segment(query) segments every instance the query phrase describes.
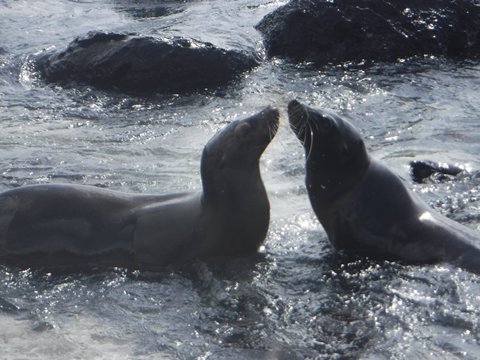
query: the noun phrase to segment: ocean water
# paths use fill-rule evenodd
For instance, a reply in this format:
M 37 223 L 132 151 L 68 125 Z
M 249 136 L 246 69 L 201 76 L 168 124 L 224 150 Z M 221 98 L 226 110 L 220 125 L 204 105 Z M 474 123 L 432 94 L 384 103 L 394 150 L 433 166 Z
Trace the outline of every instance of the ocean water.
M 40 82 L 33 60 L 41 52 L 64 49 L 70 41 L 93 30 L 132 32 L 148 35 L 181 35 L 211 42 L 222 47 L 262 52 L 261 36 L 252 28 L 264 15 L 286 2 L 262 0 L 213 1 L 104 1 L 0 0 L 0 192 L 20 185 L 56 182 L 95 185 L 122 191 L 145 193 L 161 193 L 200 189 L 199 164 L 202 148 L 212 135 L 230 121 L 251 115 L 269 104 L 282 110 L 280 131 L 261 159 L 261 170 L 271 203 L 271 224 L 264 248 L 258 256 L 192 264 L 155 273 L 115 269 L 82 273 L 58 274 L 0 266 L 0 346 L 2 359 L 394 359 L 480 359 L 480 276 L 445 264 L 417 266 L 358 258 L 346 258 L 332 250 L 310 207 L 304 184 L 304 157 L 302 147 L 288 127 L 286 105 L 293 97 L 310 105 L 330 109 L 349 119 L 360 129 L 373 156 L 383 161 L 406 180 L 406 184 L 437 210 L 472 228 L 480 228 L 480 183 L 474 175 L 438 183 L 414 184 L 408 176 L 408 161 L 425 159 L 459 164 L 472 171 L 480 169 L 480 65 L 476 62 L 454 62 L 441 59 L 408 60 L 394 65 L 378 64 L 372 68 L 338 67 L 315 69 L 307 64 L 296 66 L 277 59 L 268 60 L 220 93 L 158 96 L 147 99 L 99 91 L 88 87 L 65 88 Z

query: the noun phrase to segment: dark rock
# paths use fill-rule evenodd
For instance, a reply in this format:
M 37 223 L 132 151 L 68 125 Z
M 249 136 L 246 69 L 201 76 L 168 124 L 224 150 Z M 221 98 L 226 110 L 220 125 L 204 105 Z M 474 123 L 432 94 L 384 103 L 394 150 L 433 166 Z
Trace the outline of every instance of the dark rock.
M 297 62 L 312 62 L 318 65 L 347 63 L 346 62 L 394 61 L 415 56 L 434 55 L 458 58 L 477 57 L 480 53 L 480 6 L 477 0 L 293 0 L 266 16 L 256 27 L 263 35 L 268 57 L 276 56 L 285 57 Z
M 115 10 L 124 12 L 136 19 L 154 18 L 166 16 L 178 13 L 184 11 L 186 5 L 186 1 L 176 1 L 172 0 L 168 1 L 164 0 L 113 0 Z
M 131 35 L 107 33 L 90 33 L 86 38 L 74 40 L 65 51 L 51 55 L 45 55 L 37 60 L 41 73 L 47 81 L 64 84 L 78 83 L 92 85 L 99 88 L 119 90 L 127 93 L 148 94 L 157 92 L 166 93 L 185 93 L 199 91 L 225 85 L 242 73 L 258 65 L 254 55 L 239 51 L 220 49 L 211 44 L 182 38 L 161 39 Z
M 455 176 L 459 174 L 465 170 L 456 165 L 444 163 L 440 163 L 426 160 L 426 161 L 415 160 L 410 162 L 410 174 L 414 182 L 421 183 L 426 179 L 433 175 L 438 180 L 444 179 L 447 175 L 451 176 Z
M 45 331 L 54 329 L 54 326 L 51 324 L 45 321 L 40 320 L 40 321 L 35 322 L 32 327 L 32 330 L 38 332 L 43 332 Z

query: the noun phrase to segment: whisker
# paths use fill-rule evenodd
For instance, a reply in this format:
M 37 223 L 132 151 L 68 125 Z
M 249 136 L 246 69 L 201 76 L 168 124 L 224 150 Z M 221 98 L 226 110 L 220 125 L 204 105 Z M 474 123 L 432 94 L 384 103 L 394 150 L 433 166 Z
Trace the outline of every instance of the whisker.
M 267 123 L 267 129 L 269 137 L 272 138 L 275 136 L 278 131 L 279 127 L 279 125 L 278 120 L 277 122 L 271 123 Z
M 312 122 L 310 116 L 311 115 L 307 112 L 305 112 L 305 123 L 308 127 L 310 138 L 309 148 L 307 154 L 307 160 L 309 159 L 312 153 L 313 148 L 314 134 L 314 127 L 317 131 L 318 129 L 318 123 L 317 125 L 314 121 L 312 125 Z
M 299 124 L 298 126 L 295 124 L 290 123 L 290 127 L 296 132 L 300 132 L 302 128 L 305 125 L 303 124 Z
M 302 116 L 304 115 L 304 112 L 302 108 L 295 108 L 295 110 L 294 108 L 292 112 L 291 110 L 291 114 L 293 117 Z
M 315 130 L 320 131 L 320 124 L 316 121 L 311 122 L 309 121 L 310 126 L 314 128 Z

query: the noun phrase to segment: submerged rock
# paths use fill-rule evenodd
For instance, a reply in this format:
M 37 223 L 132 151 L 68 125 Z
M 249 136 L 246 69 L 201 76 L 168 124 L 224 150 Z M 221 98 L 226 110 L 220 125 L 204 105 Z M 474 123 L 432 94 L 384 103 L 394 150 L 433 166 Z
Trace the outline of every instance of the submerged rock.
M 368 61 L 396 61 L 401 58 L 429 55 L 441 55 L 457 58 L 473 57 L 480 54 L 480 5 L 473 0 L 350 0 L 292 0 L 286 5 L 281 7 L 264 17 L 256 27 L 263 35 L 268 57 L 276 56 L 285 57 L 297 62 L 312 62 L 318 65 Z
M 161 39 L 131 35 L 108 33 L 90 33 L 85 39 L 76 38 L 63 52 L 41 57 L 38 62 L 42 74 L 47 81 L 64 84 L 77 83 L 92 85 L 104 89 L 113 89 L 133 93 L 182 93 L 199 91 L 225 85 L 242 73 L 259 64 L 253 54 L 239 51 L 220 49 L 211 44 L 177 37 L 169 39 Z

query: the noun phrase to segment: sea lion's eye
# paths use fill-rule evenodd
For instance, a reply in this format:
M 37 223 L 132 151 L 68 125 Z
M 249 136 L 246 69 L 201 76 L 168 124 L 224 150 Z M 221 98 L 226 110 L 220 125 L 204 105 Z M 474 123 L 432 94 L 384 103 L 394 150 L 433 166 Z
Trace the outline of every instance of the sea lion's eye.
M 330 117 L 328 118 L 329 122 L 329 126 L 334 128 L 337 129 L 338 129 L 338 126 L 336 121 L 334 117 Z
M 235 129 L 235 136 L 241 138 L 245 138 L 249 133 L 251 129 L 251 125 L 245 122 L 241 122 L 243 123 L 238 124 Z
M 329 117 L 321 117 L 317 122 L 319 127 L 321 131 L 328 132 L 332 131 L 335 127 L 335 125 L 334 120 Z

